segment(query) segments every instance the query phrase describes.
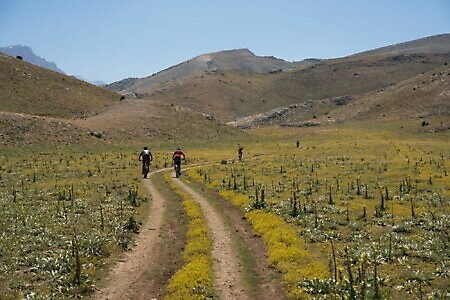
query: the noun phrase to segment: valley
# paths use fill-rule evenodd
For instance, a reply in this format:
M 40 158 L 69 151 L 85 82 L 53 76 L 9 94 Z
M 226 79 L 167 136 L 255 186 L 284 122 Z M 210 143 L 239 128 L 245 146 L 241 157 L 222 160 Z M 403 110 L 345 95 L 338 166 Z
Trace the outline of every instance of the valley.
M 94 86 L 70 76 L 44 69 L 0 53 L 0 289 L 3 299 L 56 299 L 85 297 L 95 299 L 306 299 L 348 298 L 381 299 L 444 298 L 448 296 L 449 261 L 448 250 L 450 187 L 449 172 L 450 150 L 450 35 L 445 34 L 333 59 L 313 59 L 291 63 L 272 57 L 258 57 L 246 49 L 204 54 L 145 78 L 131 78 L 103 87 Z M 143 146 L 148 146 L 153 154 L 150 179 L 141 178 L 138 156 Z M 186 153 L 181 178 L 174 178 L 171 152 L 179 147 Z M 243 147 L 243 160 L 237 159 L 238 144 Z

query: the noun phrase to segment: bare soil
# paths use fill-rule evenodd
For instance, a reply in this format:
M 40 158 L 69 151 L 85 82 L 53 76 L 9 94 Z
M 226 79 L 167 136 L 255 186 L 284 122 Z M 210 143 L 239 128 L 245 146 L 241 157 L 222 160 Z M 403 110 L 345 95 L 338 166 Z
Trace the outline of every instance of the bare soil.
M 154 186 L 151 180 L 145 180 L 145 184 L 152 197 L 150 209 L 150 214 L 148 219 L 141 228 L 140 233 L 131 251 L 125 253 L 121 259 L 112 270 L 110 275 L 106 280 L 106 284 L 94 296 L 95 299 L 151 299 L 154 297 L 149 297 L 149 288 L 151 285 L 152 277 L 148 275 L 153 269 L 157 268 L 160 261 L 156 258 L 160 255 L 157 251 L 161 242 L 161 228 L 163 224 L 163 216 L 165 208 L 164 204 L 165 200 Z
M 181 255 L 185 239 L 185 229 L 183 225 L 182 207 L 180 201 L 165 182 L 156 178 L 154 172 L 150 179 L 144 179 L 144 183 L 152 199 L 148 220 L 144 223 L 131 251 L 125 253 L 111 271 L 110 275 L 101 283 L 101 287 L 94 295 L 93 299 L 162 299 L 165 293 L 165 288 L 170 277 L 182 266 Z M 220 299 L 285 299 L 286 297 L 281 286 L 279 275 L 267 265 L 267 251 L 262 241 L 252 233 L 250 226 L 243 216 L 241 212 L 219 196 L 215 191 L 207 190 L 196 184 L 191 186 L 179 179 L 172 178 L 173 182 L 190 195 L 199 203 L 203 211 L 213 239 L 213 250 L 212 250 L 214 286 Z

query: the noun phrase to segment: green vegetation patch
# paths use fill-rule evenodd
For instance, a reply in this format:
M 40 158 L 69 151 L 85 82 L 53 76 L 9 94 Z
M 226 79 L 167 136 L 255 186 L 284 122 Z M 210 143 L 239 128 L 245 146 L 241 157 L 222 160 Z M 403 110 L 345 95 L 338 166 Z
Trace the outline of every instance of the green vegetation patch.
M 193 200 L 188 194 L 183 192 L 173 184 L 170 186 L 184 199 L 183 206 L 187 214 L 190 219 L 188 227 L 187 238 L 187 243 L 183 253 L 183 257 L 185 261 L 185 265 L 179 270 L 174 275 L 169 281 L 167 289 L 166 299 L 209 299 L 213 298 L 212 274 L 212 266 L 211 255 L 212 243 L 203 213 L 199 204 Z
M 87 294 L 91 292 L 97 280 L 105 270 L 117 253 L 128 248 L 139 228 L 139 207 L 148 200 L 140 194 L 137 167 L 132 161 L 136 159 L 127 152 L 76 151 L 60 150 L 61 151 L 9 152 L 0 156 L 0 277 L 0 287 L 3 299 L 32 298 L 66 298 L 70 296 Z
M 413 295 L 441 298 L 448 294 L 448 281 L 450 261 L 447 249 L 449 228 L 448 215 L 450 191 L 448 172 L 450 141 L 447 134 L 415 134 L 404 124 L 369 124 L 359 123 L 357 128 L 351 125 L 302 130 L 276 130 L 261 132 L 264 142 L 250 142 L 245 146 L 244 161 L 230 160 L 189 171 L 191 176 L 220 191 L 221 195 L 243 209 L 243 213 L 252 222 L 254 229 L 269 246 L 272 242 L 276 247 L 269 249 L 269 261 L 283 272 L 289 287 L 289 294 L 295 299 L 304 293 L 316 298 L 339 297 L 407 298 Z M 295 146 L 298 139 L 300 147 Z

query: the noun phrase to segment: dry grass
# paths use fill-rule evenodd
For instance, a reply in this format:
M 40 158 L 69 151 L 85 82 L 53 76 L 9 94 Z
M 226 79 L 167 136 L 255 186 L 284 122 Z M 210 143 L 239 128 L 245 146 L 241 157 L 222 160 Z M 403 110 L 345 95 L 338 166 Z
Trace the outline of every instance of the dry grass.
M 11 57 L 0 53 L 0 90 L 1 92 L 0 111 L 22 113 L 33 115 L 67 118 L 79 118 L 95 114 L 109 105 L 120 100 L 121 95 L 112 92 L 92 85 L 78 79 L 45 69 Z

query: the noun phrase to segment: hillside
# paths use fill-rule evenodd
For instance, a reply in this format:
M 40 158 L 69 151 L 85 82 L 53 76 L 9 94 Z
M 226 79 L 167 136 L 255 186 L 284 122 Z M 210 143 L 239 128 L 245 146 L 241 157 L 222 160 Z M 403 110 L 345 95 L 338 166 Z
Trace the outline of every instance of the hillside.
M 45 69 L 7 55 L 0 54 L 0 111 L 63 118 L 80 118 L 95 114 L 100 110 L 111 104 L 120 100 L 122 96 L 105 89 L 99 88 L 78 79 Z
M 450 38 L 450 34 L 443 34 L 439 35 L 427 37 L 420 39 L 392 45 L 371 50 L 356 54 L 354 56 L 384 55 L 390 55 L 413 54 L 444 54 L 449 53 Z
M 126 81 L 121 92 L 142 98 L 160 101 L 190 108 L 203 113 L 213 115 L 224 122 L 228 122 L 257 114 L 263 114 L 277 108 L 298 104 L 309 103 L 301 112 L 302 117 L 297 119 L 307 120 L 333 110 L 333 105 L 321 105 L 321 100 L 344 96 L 353 97 L 362 95 L 378 90 L 387 88 L 408 79 L 444 66 L 450 58 L 450 44 L 449 35 L 440 35 L 396 45 L 388 49 L 382 48 L 343 58 L 323 60 L 308 60 L 294 68 L 278 72 L 261 73 L 257 71 L 221 68 L 219 72 L 214 66 L 218 58 L 210 61 L 211 69 L 206 62 L 210 55 L 204 55 L 159 73 L 183 74 L 178 77 L 165 77 L 165 81 L 156 81 L 158 74 L 147 78 Z M 228 60 L 234 57 L 237 66 L 244 66 L 243 59 L 254 58 L 249 51 L 239 50 L 225 53 Z M 204 67 L 201 72 L 193 67 L 189 70 L 188 66 L 198 65 L 202 58 Z
M 210 72 L 192 76 L 181 80 L 175 80 L 161 84 L 156 88 L 150 89 L 148 93 L 137 94 L 139 97 L 161 101 L 191 108 L 200 112 L 216 116 L 220 120 L 227 122 L 247 116 L 265 112 L 279 107 L 311 101 L 316 101 L 335 97 L 360 95 L 394 85 L 402 81 L 442 66 L 449 60 L 449 55 L 417 55 L 384 57 L 350 58 L 323 60 L 311 66 L 300 67 L 293 70 L 271 74 L 242 73 L 229 71 L 220 73 Z M 305 118 L 309 119 L 320 113 L 313 110 L 305 111 Z
M 24 60 L 32 64 L 54 71 L 63 74 L 65 73 L 57 67 L 56 63 L 47 60 L 43 58 L 38 56 L 34 53 L 30 47 L 19 45 L 13 45 L 15 46 L 0 47 L 0 52 L 14 57 L 20 56 Z
M 369 120 L 382 121 L 415 120 L 420 119 L 431 125 L 423 129 L 438 130 L 450 129 L 450 68 L 445 66 L 435 70 L 419 75 L 383 89 L 376 90 L 360 96 L 345 96 L 328 98 L 317 101 L 310 100 L 303 102 L 277 108 L 267 112 L 241 118 L 228 123 L 231 126 L 242 128 L 251 128 L 277 125 L 291 127 L 304 127 L 345 122 L 346 121 L 365 121 Z
M 433 38 L 406 43 L 400 47 L 413 52 L 428 51 L 434 53 L 406 54 L 388 54 L 384 51 L 335 59 L 305 61 L 294 65 L 272 57 L 257 57 L 248 50 L 229 51 L 199 56 L 185 63 L 160 72 L 160 76 L 173 79 L 147 85 L 145 80 L 155 80 L 156 75 L 138 81 L 131 79 L 121 82 L 129 87 L 121 92 L 133 96 L 127 96 L 88 84 L 75 78 L 54 72 L 6 55 L 0 55 L 0 145 L 57 144 L 73 145 L 78 144 L 140 144 L 144 141 L 160 142 L 191 141 L 199 140 L 207 142 L 219 139 L 242 137 L 244 133 L 234 127 L 243 128 L 273 125 L 284 126 L 311 126 L 351 121 L 372 120 L 409 120 L 419 118 L 434 121 L 425 129 L 440 130 L 439 123 L 448 124 L 450 107 L 448 68 L 450 52 L 442 53 L 447 44 L 445 37 L 436 36 L 437 43 Z M 274 71 L 274 67 L 287 69 Z
M 167 141 L 185 141 L 195 137 L 206 141 L 212 139 L 238 136 L 240 132 L 228 127 L 209 116 L 181 107 L 155 101 L 144 101 L 137 99 L 127 99 L 121 95 L 74 78 L 45 69 L 6 55 L 0 55 L 0 145 L 7 146 L 36 145 L 36 144 L 57 145 L 138 144 L 150 140 Z
M 124 94 L 131 93 L 136 93 L 140 94 L 149 92 L 153 88 L 157 87 L 161 84 L 175 80 L 182 80 L 191 76 L 205 73 L 214 72 L 237 71 L 245 73 L 269 73 L 294 68 L 299 65 L 315 63 L 314 60 L 299 62 L 289 62 L 273 57 L 265 57 L 257 56 L 247 49 L 237 49 L 204 54 L 161 71 L 146 78 L 130 78 L 108 85 L 107 88 Z

